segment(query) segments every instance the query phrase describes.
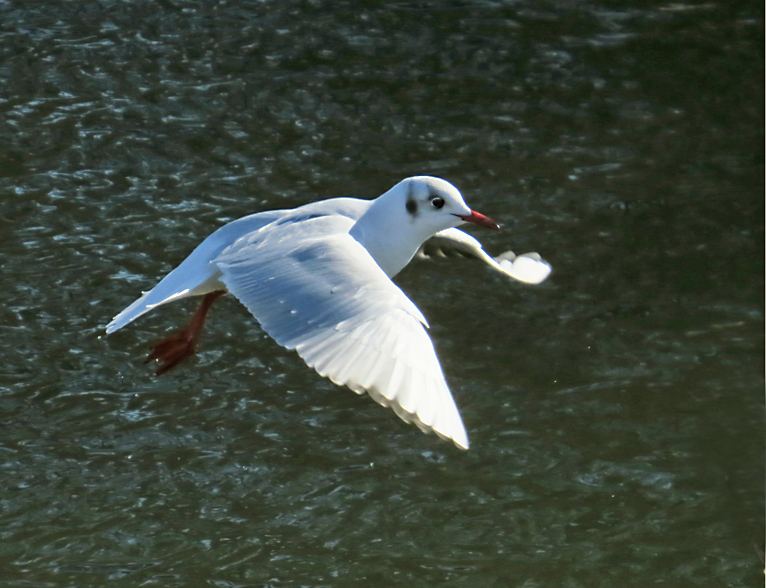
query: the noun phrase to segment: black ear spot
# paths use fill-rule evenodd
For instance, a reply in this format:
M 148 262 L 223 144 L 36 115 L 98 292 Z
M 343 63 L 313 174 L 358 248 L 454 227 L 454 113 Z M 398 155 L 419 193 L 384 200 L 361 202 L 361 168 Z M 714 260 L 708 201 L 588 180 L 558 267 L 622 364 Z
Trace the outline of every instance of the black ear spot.
M 417 202 L 413 199 L 408 199 L 406 203 L 406 209 L 409 213 L 413 215 L 416 214 L 418 206 L 417 207 Z

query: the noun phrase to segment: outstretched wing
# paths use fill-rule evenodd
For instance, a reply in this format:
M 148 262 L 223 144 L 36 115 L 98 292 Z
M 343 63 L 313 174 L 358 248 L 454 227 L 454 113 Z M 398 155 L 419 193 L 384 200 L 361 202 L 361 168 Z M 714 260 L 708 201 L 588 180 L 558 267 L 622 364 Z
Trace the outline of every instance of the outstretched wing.
M 427 323 L 418 309 L 384 273 L 364 248 L 347 233 L 353 220 L 336 216 L 318 216 L 291 223 L 276 223 L 245 237 L 223 252 L 214 262 L 223 275 L 219 279 L 250 311 L 268 334 L 284 347 L 296 350 L 306 363 L 320 374 L 359 393 L 366 392 L 382 405 L 391 407 L 400 418 L 452 441 L 461 448 L 468 448 L 468 439 L 457 408 L 446 383 L 431 341 L 426 331 Z
M 267 225 L 285 214 L 285 211 L 277 210 L 253 214 L 231 222 L 219 228 L 198 245 L 186 259 L 168 274 L 151 290 L 145 293 L 113 318 L 106 328 L 107 334 L 118 330 L 157 307 L 183 298 L 205 294 L 221 288 L 218 278 L 218 271 L 210 262 L 239 237 Z
M 544 281 L 551 273 L 551 266 L 537 253 L 525 253 L 517 256 L 510 250 L 494 258 L 487 254 L 478 240 L 457 228 L 450 228 L 439 232 L 426 242 L 417 253 L 421 256 L 428 257 L 442 257 L 457 256 L 478 258 L 486 263 L 495 270 L 520 282 L 531 284 L 538 284 Z

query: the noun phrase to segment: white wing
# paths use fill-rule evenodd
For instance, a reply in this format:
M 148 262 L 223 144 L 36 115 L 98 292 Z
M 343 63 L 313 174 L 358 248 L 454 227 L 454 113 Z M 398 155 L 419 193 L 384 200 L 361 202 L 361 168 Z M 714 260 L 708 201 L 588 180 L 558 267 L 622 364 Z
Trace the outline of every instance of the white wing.
M 510 250 L 494 258 L 487 254 L 478 240 L 466 233 L 456 228 L 451 228 L 439 232 L 426 242 L 418 253 L 422 256 L 433 257 L 463 256 L 478 258 L 486 263 L 495 270 L 520 282 L 531 284 L 538 284 L 542 282 L 550 275 L 552 268 L 538 253 L 527 253 L 517 256 Z
M 148 312 L 161 305 L 187 297 L 201 295 L 224 288 L 219 280 L 220 272 L 212 262 L 223 251 L 245 235 L 257 231 L 273 222 L 316 214 L 336 214 L 354 219 L 359 218 L 369 206 L 371 201 L 348 198 L 336 198 L 312 203 L 295 209 L 266 211 L 246 216 L 231 222 L 219 228 L 210 235 L 178 266 L 168 274 L 151 290 L 145 293 L 112 319 L 106 328 L 106 333 L 111 333 L 123 327 Z
M 441 437 L 451 439 L 461 448 L 468 449 L 468 439 L 457 408 L 446 383 L 431 341 L 426 331 L 427 323 L 418 309 L 385 274 L 361 245 L 347 234 L 354 220 L 336 216 L 321 216 L 293 222 L 277 222 L 242 238 L 213 261 L 222 273 L 220 280 L 251 312 L 269 335 L 286 348 L 295 349 L 308 365 L 337 384 L 344 384 L 357 393 L 366 392 L 382 405 L 391 407 L 399 417 Z
M 218 279 L 220 271 L 210 262 L 242 235 L 258 229 L 285 214 L 285 211 L 267 211 L 238 219 L 219 228 L 198 245 L 185 260 L 168 274 L 151 290 L 145 293 L 113 318 L 106 328 L 107 335 L 125 326 L 158 306 L 187 297 L 205 294 L 222 287 Z

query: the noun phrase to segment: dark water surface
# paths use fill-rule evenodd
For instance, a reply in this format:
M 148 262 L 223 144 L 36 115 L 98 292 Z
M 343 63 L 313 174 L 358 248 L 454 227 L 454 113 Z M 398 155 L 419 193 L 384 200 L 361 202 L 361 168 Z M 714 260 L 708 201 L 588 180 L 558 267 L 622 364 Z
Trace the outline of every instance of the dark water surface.
M 463 2 L 115 1 L 0 1 L 0 235 L 3 282 L 0 321 L 0 584 L 10 586 L 334 586 L 483 587 L 762 586 L 764 521 L 763 5 L 759 2 Z M 140 362 L 148 344 L 184 321 L 193 304 L 170 305 L 107 339 L 101 331 L 108 320 L 183 258 L 199 240 L 223 222 L 254 211 L 342 195 L 374 197 L 408 174 L 438 174 L 460 187 L 470 205 L 506 224 L 504 233 L 474 232 L 491 252 L 537 250 L 555 266 L 551 279 L 539 288 L 513 284 L 468 261 L 414 263 L 397 280 L 430 319 L 431 331 L 473 444 L 469 453 L 419 432 L 369 400 L 332 386 L 272 342 L 233 299 L 217 305 L 199 358 L 158 380 Z

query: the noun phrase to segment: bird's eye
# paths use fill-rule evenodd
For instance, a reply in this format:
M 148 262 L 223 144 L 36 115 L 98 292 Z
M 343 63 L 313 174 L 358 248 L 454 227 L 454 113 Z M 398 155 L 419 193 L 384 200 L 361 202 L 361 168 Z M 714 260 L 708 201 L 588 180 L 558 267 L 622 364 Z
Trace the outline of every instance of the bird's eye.
M 433 206 L 437 209 L 441 209 L 444 205 L 445 204 L 445 200 L 441 197 L 436 197 L 431 200 L 432 207 Z

